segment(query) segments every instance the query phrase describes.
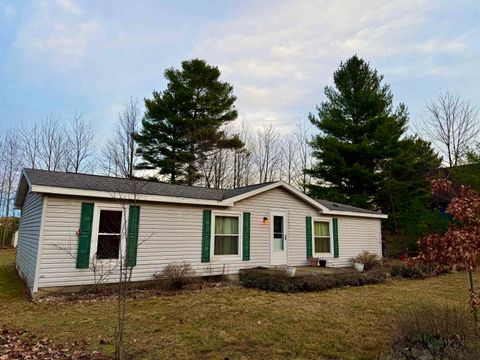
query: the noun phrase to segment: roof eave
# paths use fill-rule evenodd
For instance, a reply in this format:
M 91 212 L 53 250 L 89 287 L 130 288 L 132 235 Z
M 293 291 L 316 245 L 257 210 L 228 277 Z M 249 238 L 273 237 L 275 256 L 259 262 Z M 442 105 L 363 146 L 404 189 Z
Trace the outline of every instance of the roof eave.
M 388 215 L 380 213 L 365 213 L 361 212 L 345 211 L 329 211 L 323 214 L 328 215 L 346 216 L 359 217 L 370 218 L 387 219 Z
M 243 194 L 222 200 L 214 200 L 169 196 L 115 192 L 111 192 L 96 190 L 89 190 L 51 186 L 39 185 L 32 185 L 25 171 L 22 169 L 21 179 L 18 186 L 15 201 L 15 208 L 20 209 L 22 208 L 25 197 L 18 196 L 30 190 L 31 192 L 72 196 L 116 199 L 114 200 L 142 201 L 183 204 L 210 206 L 231 207 L 237 202 L 275 188 L 281 187 L 301 199 L 318 209 L 321 214 L 326 215 L 348 216 L 385 219 L 389 216 L 379 213 L 368 213 L 348 211 L 339 211 L 331 210 L 283 181 L 279 181 Z M 22 192 L 23 188 L 26 191 Z
M 69 188 L 56 187 L 40 185 L 34 185 L 30 188 L 32 192 L 61 195 L 85 197 L 106 198 L 117 200 L 134 201 L 142 201 L 185 204 L 198 205 L 219 206 L 226 207 L 230 205 L 221 201 L 203 199 L 168 196 L 144 194 L 140 194 L 116 192 L 111 192 L 95 190 L 88 190 Z
M 339 211 L 331 210 L 308 196 L 287 183 L 283 181 L 278 181 L 267 186 L 248 192 L 244 194 L 229 198 L 223 201 L 229 201 L 233 205 L 234 203 L 258 194 L 278 187 L 282 187 L 294 195 L 302 199 L 306 202 L 318 209 L 323 215 L 328 215 L 349 216 L 370 218 L 374 218 L 385 219 L 389 217 L 385 214 L 375 213 L 370 213 L 347 211 Z
M 14 208 L 17 210 L 21 210 L 23 206 L 27 192 L 31 189 L 31 184 L 25 171 L 23 170 L 22 170 L 15 195 Z

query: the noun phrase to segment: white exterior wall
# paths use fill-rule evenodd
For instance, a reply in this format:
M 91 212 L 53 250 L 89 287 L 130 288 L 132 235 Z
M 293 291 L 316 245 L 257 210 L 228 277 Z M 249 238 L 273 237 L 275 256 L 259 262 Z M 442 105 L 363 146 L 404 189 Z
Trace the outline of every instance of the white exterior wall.
M 25 281 L 30 291 L 32 292 L 34 288 L 37 259 L 41 228 L 43 201 L 43 197 L 41 194 L 31 193 L 27 193 L 20 219 L 18 241 L 16 251 L 16 267 L 20 275 Z
M 134 281 L 152 280 L 154 273 L 162 270 L 163 266 L 170 263 L 184 261 L 191 263 L 198 275 L 212 275 L 236 273 L 242 268 L 270 265 L 270 226 L 262 223 L 263 216 L 270 218 L 270 210 L 284 210 L 288 213 L 287 254 L 287 262 L 291 265 L 307 265 L 306 252 L 306 233 L 305 216 L 321 218 L 317 210 L 283 189 L 277 188 L 238 202 L 232 208 L 217 208 L 180 204 L 140 203 L 139 243 L 137 261 L 132 277 Z M 47 200 L 39 279 L 39 288 L 88 284 L 93 282 L 93 271 L 89 269 L 75 269 L 75 262 L 77 247 L 77 231 L 79 227 L 81 206 L 81 202 L 108 203 L 112 200 L 86 199 L 48 196 Z M 202 219 L 204 209 L 213 209 L 212 220 L 216 211 L 234 213 L 240 215 L 244 212 L 251 212 L 250 261 L 234 260 L 216 261 L 212 259 L 211 263 L 201 263 Z M 338 217 L 340 258 L 329 260 L 328 266 L 348 266 L 350 258 L 365 250 L 381 254 L 380 219 Z M 116 281 L 117 276 L 112 276 L 111 281 Z

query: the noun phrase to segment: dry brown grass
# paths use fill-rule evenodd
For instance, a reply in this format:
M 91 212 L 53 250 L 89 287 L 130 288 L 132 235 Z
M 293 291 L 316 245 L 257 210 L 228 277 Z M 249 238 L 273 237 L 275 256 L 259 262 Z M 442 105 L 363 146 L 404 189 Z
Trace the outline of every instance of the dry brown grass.
M 128 318 L 127 329 L 128 349 L 135 359 L 257 359 L 372 359 L 387 348 L 391 340 L 392 322 L 398 310 L 415 307 L 419 303 L 430 302 L 440 304 L 465 305 L 467 301 L 465 274 L 450 274 L 424 280 L 401 280 L 389 281 L 385 284 L 346 288 L 314 293 L 282 294 L 232 287 L 213 289 L 192 293 L 180 293 L 176 295 L 134 299 L 128 301 Z M 0 256 L 0 303 L 0 324 L 4 323 L 13 328 L 24 328 L 41 336 L 46 335 L 58 342 L 70 342 L 74 340 L 87 340 L 91 348 L 109 352 L 113 347 L 113 332 L 115 321 L 115 301 L 110 299 L 95 302 L 61 303 L 31 303 L 25 296 L 22 285 L 15 277 L 12 266 L 13 252 L 1 251 Z

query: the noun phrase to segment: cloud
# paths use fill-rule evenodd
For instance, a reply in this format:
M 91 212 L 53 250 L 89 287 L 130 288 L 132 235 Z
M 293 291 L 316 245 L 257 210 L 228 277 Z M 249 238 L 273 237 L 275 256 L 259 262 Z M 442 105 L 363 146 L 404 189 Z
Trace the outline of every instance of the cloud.
M 52 32 L 43 37 L 31 38 L 29 47 L 37 57 L 49 63 L 53 66 L 60 70 L 66 70 L 72 67 L 78 66 L 86 55 L 88 51 L 96 41 L 102 29 L 101 24 L 95 21 L 89 21 L 71 24 L 61 22 L 54 22 L 51 28 Z
M 6 4 L 0 7 L 1 10 L 1 13 L 4 19 L 9 20 L 13 19 L 17 15 L 17 11 L 16 10 L 12 5 Z
M 57 71 L 65 71 L 79 66 L 88 54 L 101 43 L 103 28 L 101 22 L 95 19 L 82 17 L 83 10 L 71 0 L 59 0 L 55 3 L 41 3 L 32 11 L 37 15 L 29 19 L 17 35 L 14 45 L 26 61 L 36 62 L 37 66 L 46 65 Z
M 18 11 L 19 23 L 12 52 L 5 61 L 10 62 L 8 72 L 24 78 L 26 82 L 57 89 L 61 92 L 71 94 L 71 103 L 77 103 L 77 99 L 85 99 L 85 108 L 76 108 L 99 120 L 113 117 L 115 110 L 131 96 L 140 98 L 150 95 L 153 89 L 160 90 L 165 84 L 162 74 L 165 68 L 179 65 L 181 60 L 199 56 L 220 67 L 223 79 L 233 83 L 240 115 L 256 123 L 273 122 L 284 128 L 292 127 L 295 120 L 306 117 L 323 99 L 323 87 L 332 83 L 332 75 L 341 61 L 356 53 L 367 59 L 384 74 L 387 83 L 414 84 L 421 78 L 423 87 L 431 84 L 424 79 L 457 79 L 470 61 L 468 68 L 474 68 L 478 62 L 478 45 L 473 44 L 479 33 L 478 26 L 464 20 L 467 6 L 460 4 L 455 15 L 446 3 L 428 1 L 376 0 L 354 1 L 347 0 L 317 1 L 272 0 L 235 2 L 221 7 L 193 2 L 167 5 L 119 0 L 113 8 L 109 2 L 85 2 L 69 0 L 43 1 L 39 0 L 25 12 Z
M 72 0 L 56 0 L 56 3 L 64 10 L 68 12 L 72 13 L 76 15 L 81 15 L 83 12 L 81 8 Z
M 468 49 L 468 44 L 463 36 L 454 39 L 442 38 L 430 39 L 418 45 L 418 50 L 425 53 L 430 54 L 438 54 L 447 53 L 455 54 L 463 52 Z
M 314 110 L 314 105 L 322 100 L 322 88 L 332 81 L 332 74 L 341 61 L 356 53 L 371 61 L 373 65 L 390 61 L 393 67 L 397 58 L 436 55 L 444 53 L 457 54 L 468 47 L 465 38 L 459 37 L 454 38 L 442 37 L 427 30 L 432 21 L 431 15 L 436 9 L 434 3 L 429 1 L 349 1 L 337 0 L 333 1 L 287 1 L 263 2 L 247 8 L 233 20 L 229 20 L 218 24 L 204 33 L 192 52 L 192 56 L 206 57 L 209 61 L 220 66 L 225 77 L 234 84 L 239 100 L 239 108 L 243 110 L 243 115 L 256 121 L 262 121 L 259 117 L 275 110 L 280 122 L 286 126 L 291 123 L 292 109 L 304 114 Z M 415 62 L 398 65 L 397 74 L 415 76 L 414 70 L 419 64 Z M 444 72 L 436 71 L 429 74 L 441 76 Z

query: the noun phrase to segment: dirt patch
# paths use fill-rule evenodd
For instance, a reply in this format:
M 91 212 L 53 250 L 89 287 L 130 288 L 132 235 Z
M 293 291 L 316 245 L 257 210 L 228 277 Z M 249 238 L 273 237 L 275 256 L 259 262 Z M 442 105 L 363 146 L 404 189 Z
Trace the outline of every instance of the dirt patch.
M 172 296 L 184 294 L 203 293 L 207 293 L 220 288 L 227 288 L 238 287 L 237 283 L 226 281 L 222 281 L 218 282 L 205 282 L 188 284 L 182 290 L 171 291 L 160 288 L 136 289 L 134 288 L 129 291 L 128 298 L 131 299 L 147 299 L 162 296 Z M 116 294 L 114 290 L 108 291 L 89 292 L 81 293 L 53 294 L 50 296 L 46 296 L 38 298 L 32 299 L 32 303 L 43 304 L 83 303 L 107 302 L 116 299 Z
M 0 360 L 14 360 L 18 359 L 29 360 L 35 360 L 39 359 L 48 360 L 104 360 L 111 358 L 96 352 L 88 352 L 85 343 L 74 343 L 69 346 L 64 346 L 53 343 L 47 336 L 40 339 L 24 330 L 10 330 L 3 326 L 0 335 Z

